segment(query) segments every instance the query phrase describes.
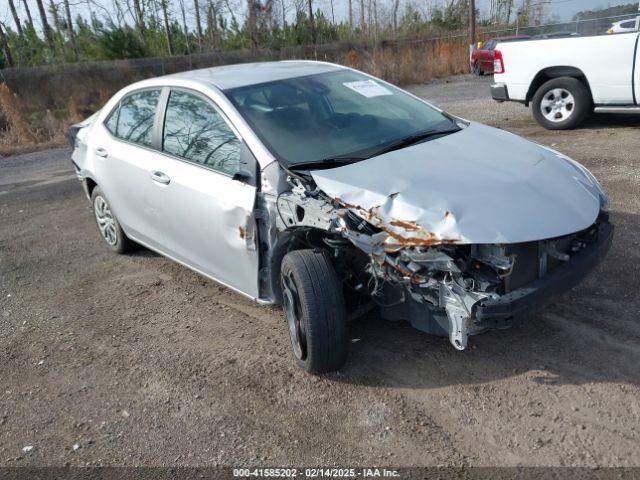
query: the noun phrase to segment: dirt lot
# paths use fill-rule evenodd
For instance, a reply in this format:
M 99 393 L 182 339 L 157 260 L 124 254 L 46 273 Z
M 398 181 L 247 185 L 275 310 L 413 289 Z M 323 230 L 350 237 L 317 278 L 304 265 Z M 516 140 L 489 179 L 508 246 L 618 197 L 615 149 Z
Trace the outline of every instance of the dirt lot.
M 320 378 L 302 373 L 291 361 L 283 314 L 276 308 L 261 307 L 161 257 L 142 249 L 129 256 L 112 255 L 101 245 L 89 205 L 71 171 L 66 149 L 0 159 L 0 463 L 5 466 L 38 465 L 395 465 L 505 465 L 640 466 L 640 138 L 638 117 L 599 116 L 577 132 L 551 133 L 535 125 L 527 108 L 514 104 L 497 105 L 488 98 L 487 79 L 457 78 L 411 89 L 456 114 L 503 128 L 560 150 L 585 164 L 602 182 L 610 197 L 617 238 L 607 260 L 579 286 L 523 327 L 472 337 L 468 351 L 456 352 L 446 340 L 425 335 L 404 324 L 387 324 L 373 315 L 352 324 L 350 360 L 343 372 Z

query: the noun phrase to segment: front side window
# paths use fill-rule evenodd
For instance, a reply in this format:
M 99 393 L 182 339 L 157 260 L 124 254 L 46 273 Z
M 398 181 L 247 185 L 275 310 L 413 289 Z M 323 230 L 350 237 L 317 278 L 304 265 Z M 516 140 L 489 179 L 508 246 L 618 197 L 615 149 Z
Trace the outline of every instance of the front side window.
M 368 158 L 377 154 L 394 142 L 420 132 L 446 130 L 454 127 L 454 122 L 442 113 L 401 90 L 356 72 L 347 69 L 230 89 L 224 92 L 270 150 L 286 166 L 299 166 L 303 164 L 328 163 L 337 157 Z
M 160 89 L 155 90 L 148 90 L 132 93 L 123 99 L 118 110 L 115 134 L 118 138 L 145 146 L 151 146 L 154 121 L 156 109 L 160 95 Z M 111 117 L 107 123 L 111 123 L 112 119 Z
M 198 95 L 179 90 L 172 90 L 168 102 L 165 119 L 163 139 L 163 151 L 194 163 L 206 166 L 229 175 L 239 172 L 240 162 L 241 143 L 219 112 L 207 101 Z

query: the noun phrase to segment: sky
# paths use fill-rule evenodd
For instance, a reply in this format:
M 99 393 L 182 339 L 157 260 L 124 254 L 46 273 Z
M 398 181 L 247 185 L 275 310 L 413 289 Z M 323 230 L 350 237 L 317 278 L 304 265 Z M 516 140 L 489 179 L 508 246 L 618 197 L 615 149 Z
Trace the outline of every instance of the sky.
M 572 19 L 576 12 L 586 10 L 590 10 L 605 7 L 627 4 L 635 0 L 625 0 L 621 1 L 609 0 L 533 0 L 533 3 L 543 2 L 545 6 L 545 12 L 558 15 L 562 21 L 567 21 Z M 475 0 L 480 9 L 488 11 L 490 2 L 489 0 Z M 520 4 L 522 0 L 515 0 L 516 5 Z
M 572 19 L 573 15 L 579 11 L 630 3 L 636 0 L 532 0 L 534 4 L 539 2 L 545 4 L 545 12 L 547 16 L 553 15 L 559 17 L 560 21 L 568 21 Z M 335 17 L 337 21 L 347 19 L 347 0 L 333 0 Z M 8 0 L 0 0 L 0 20 L 10 27 L 14 28 L 8 5 Z M 87 15 L 87 0 L 70 0 L 73 17 L 78 14 Z M 428 4 L 445 4 L 448 0 L 401 0 L 401 5 L 410 2 L 419 8 Z M 330 0 L 313 0 L 316 5 L 324 11 L 330 19 L 331 15 Z M 490 0 L 476 0 L 476 4 L 482 15 L 488 15 Z M 113 0 L 91 0 L 94 4 L 104 6 L 105 12 L 113 12 Z M 27 0 L 35 22 L 39 25 L 37 8 L 34 0 Z M 14 0 L 21 17 L 26 18 L 21 0 Z M 246 0 L 235 0 L 231 2 L 240 5 L 246 4 Z M 391 4 L 391 0 L 378 0 L 379 4 Z M 178 1 L 173 0 L 175 14 L 179 13 L 177 9 Z M 187 6 L 193 4 L 192 0 L 184 0 Z M 523 0 L 514 0 L 516 6 L 520 5 Z M 100 14 L 100 8 L 93 7 Z M 46 5 L 51 0 L 44 0 Z M 60 4 L 61 0 L 53 0 Z M 125 0 L 118 0 L 124 4 Z M 355 0 L 354 5 L 360 3 Z M 238 10 L 243 11 L 240 7 Z

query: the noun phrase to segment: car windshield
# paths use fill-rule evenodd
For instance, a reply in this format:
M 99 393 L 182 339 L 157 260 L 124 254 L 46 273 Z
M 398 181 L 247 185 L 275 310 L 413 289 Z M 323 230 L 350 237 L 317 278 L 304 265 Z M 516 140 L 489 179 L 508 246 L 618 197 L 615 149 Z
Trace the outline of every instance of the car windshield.
M 311 164 L 322 166 L 322 162 L 334 162 L 338 159 L 357 161 L 388 151 L 389 147 L 417 134 L 436 132 L 448 133 L 457 126 L 454 121 L 442 113 L 396 88 L 350 70 L 339 70 L 326 73 L 288 79 L 226 90 L 225 93 L 261 139 L 280 162 L 286 166 Z

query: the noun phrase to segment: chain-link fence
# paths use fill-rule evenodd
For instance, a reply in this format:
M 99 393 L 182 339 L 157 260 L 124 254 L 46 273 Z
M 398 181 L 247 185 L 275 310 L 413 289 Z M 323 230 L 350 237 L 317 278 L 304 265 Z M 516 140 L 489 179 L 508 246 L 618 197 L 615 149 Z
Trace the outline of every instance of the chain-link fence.
M 583 36 L 601 35 L 606 34 L 610 27 L 615 23 L 626 20 L 636 20 L 640 15 L 640 13 L 594 18 L 578 18 L 572 22 L 553 23 L 529 26 L 511 25 L 507 27 L 490 28 L 483 33 L 491 36 L 521 35 L 533 35 L 557 33 L 576 33 Z M 638 24 L 636 21 L 636 30 Z

